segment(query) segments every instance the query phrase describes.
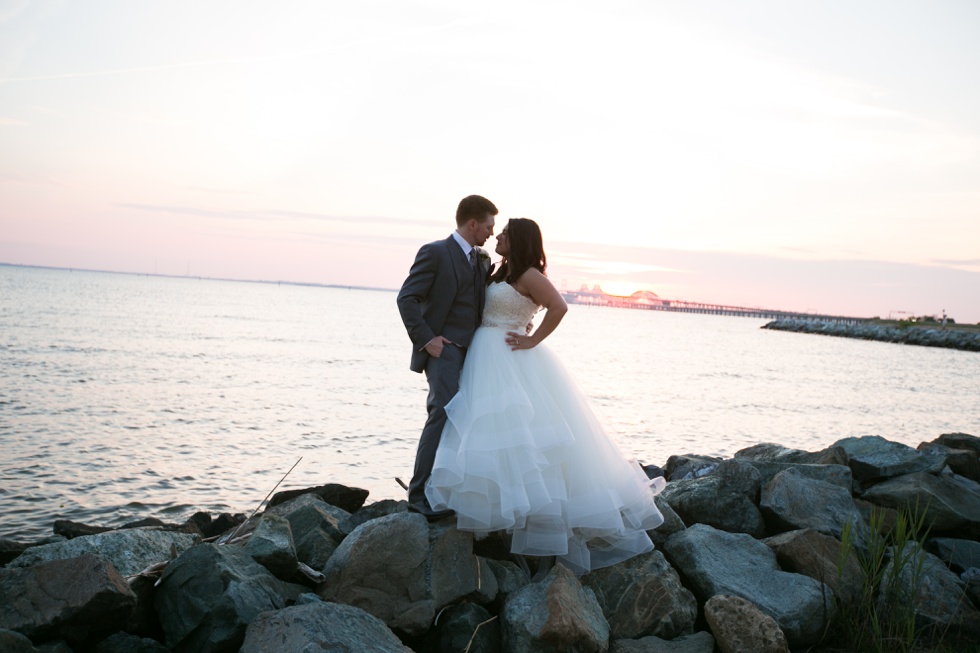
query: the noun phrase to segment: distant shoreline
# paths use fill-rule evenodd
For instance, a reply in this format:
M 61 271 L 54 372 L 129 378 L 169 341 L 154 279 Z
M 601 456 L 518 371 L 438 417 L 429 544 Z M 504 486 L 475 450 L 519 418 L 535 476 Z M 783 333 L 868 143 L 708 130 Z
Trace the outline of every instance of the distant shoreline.
M 793 319 L 778 319 L 763 325 L 763 329 L 832 336 L 875 341 L 980 352 L 980 326 L 972 325 L 948 325 L 944 327 L 933 324 L 918 324 L 894 322 L 871 322 L 846 324 L 826 321 Z

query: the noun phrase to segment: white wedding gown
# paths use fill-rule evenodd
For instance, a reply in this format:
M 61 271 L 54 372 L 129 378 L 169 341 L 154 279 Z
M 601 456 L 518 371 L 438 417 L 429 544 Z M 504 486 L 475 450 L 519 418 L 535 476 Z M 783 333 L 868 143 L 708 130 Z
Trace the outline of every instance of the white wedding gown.
M 650 481 L 636 462 L 627 461 L 596 418 L 587 401 L 557 357 L 543 344 L 529 350 L 512 351 L 505 341 L 508 330 L 523 333 L 539 307 L 505 282 L 488 286 L 483 320 L 469 347 L 461 375 L 459 392 L 446 407 L 448 417 L 425 492 L 433 510 L 453 509 L 457 514 L 458 529 L 482 533 L 504 529 L 512 533 L 512 552 L 531 556 L 554 556 L 578 575 L 651 551 L 654 546 L 645 531 L 663 524 L 663 518 L 654 502 L 654 495 L 665 486 L 662 478 Z

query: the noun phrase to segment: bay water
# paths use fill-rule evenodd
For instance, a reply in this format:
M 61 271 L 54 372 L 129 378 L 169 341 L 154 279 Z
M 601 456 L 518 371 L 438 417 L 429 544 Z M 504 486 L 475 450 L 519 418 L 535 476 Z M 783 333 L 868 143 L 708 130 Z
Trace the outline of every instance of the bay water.
M 427 390 L 424 377 L 408 370 L 411 344 L 398 317 L 394 292 L 284 284 L 150 276 L 0 265 L 0 538 L 27 540 L 49 535 L 55 518 L 111 526 L 150 516 L 180 522 L 197 511 L 251 513 L 293 464 L 301 460 L 279 490 L 334 482 L 369 489 L 369 501 L 405 496 L 394 478 L 410 479 Z M 948 432 L 980 433 L 980 354 L 763 330 L 765 320 L 572 305 L 560 327 L 545 343 L 560 355 L 627 456 L 661 466 L 671 454 L 694 453 L 726 456 L 761 441 L 817 451 L 847 436 L 878 435 L 913 446 Z

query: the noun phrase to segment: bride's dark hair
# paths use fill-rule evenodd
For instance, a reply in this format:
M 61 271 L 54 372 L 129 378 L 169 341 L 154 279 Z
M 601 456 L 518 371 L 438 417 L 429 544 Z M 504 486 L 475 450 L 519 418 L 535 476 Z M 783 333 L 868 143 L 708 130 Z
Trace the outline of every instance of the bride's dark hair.
M 513 218 L 509 220 L 506 228 L 509 248 L 509 253 L 501 262 L 500 267 L 495 271 L 490 280 L 494 282 L 505 281 L 513 284 L 524 272 L 533 267 L 544 274 L 547 266 L 546 256 L 543 247 L 541 232 L 537 224 L 533 220 L 525 218 Z

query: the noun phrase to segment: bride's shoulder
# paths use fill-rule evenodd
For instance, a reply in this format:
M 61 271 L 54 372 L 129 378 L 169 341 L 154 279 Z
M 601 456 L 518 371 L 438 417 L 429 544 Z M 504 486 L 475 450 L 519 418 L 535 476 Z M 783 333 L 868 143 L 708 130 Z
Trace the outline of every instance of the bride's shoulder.
M 547 276 L 537 269 L 532 267 L 527 270 L 518 278 L 514 284 L 515 288 L 523 294 L 534 298 L 542 289 L 553 288 L 553 285 L 547 277 Z

